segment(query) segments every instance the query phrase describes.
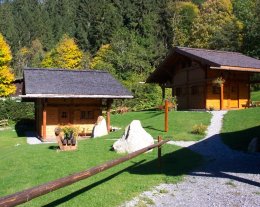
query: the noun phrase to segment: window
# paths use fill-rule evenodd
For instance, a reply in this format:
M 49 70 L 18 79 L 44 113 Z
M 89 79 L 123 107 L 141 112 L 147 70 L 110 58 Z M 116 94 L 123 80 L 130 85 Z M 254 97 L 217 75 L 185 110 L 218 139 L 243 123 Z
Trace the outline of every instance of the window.
M 181 88 L 176 88 L 176 96 L 180 96 L 182 92 Z
M 212 86 L 212 93 L 215 94 L 220 94 L 220 87 L 218 86 Z
M 62 112 L 61 114 L 61 118 L 67 118 L 68 116 L 67 117 L 67 112 Z
M 82 111 L 81 110 L 80 119 L 94 119 L 94 112 L 92 111 Z

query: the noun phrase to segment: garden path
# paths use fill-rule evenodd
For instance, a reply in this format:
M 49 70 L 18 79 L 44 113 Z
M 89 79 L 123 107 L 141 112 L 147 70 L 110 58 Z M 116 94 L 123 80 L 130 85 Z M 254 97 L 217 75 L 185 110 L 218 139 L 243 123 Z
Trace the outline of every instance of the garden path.
M 188 148 L 204 156 L 207 160 L 206 164 L 199 168 L 194 170 L 187 175 L 181 183 L 173 184 L 162 184 L 149 191 L 143 193 L 139 196 L 121 206 L 133 206 L 137 206 L 141 203 L 145 203 L 146 206 L 166 207 L 179 206 L 196 206 L 200 207 L 215 206 L 245 206 L 256 207 L 260 206 L 260 154 L 250 154 L 232 150 L 223 144 L 219 134 L 222 126 L 222 120 L 226 111 L 213 111 L 212 116 L 211 123 L 208 129 L 207 136 L 201 141 L 191 144 Z

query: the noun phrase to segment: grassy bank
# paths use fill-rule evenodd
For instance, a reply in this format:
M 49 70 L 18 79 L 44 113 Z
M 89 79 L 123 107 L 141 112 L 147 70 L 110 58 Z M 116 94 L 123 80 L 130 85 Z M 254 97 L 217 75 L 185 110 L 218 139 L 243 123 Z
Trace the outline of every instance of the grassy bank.
M 251 92 L 251 97 L 252 101 L 260 101 L 260 91 L 253 91 L 255 92 Z
M 249 143 L 253 137 L 260 137 L 260 107 L 256 107 L 258 108 L 252 108 L 243 110 L 231 111 L 230 111 L 225 115 L 221 135 L 224 142 L 226 144 L 233 149 L 246 151 Z

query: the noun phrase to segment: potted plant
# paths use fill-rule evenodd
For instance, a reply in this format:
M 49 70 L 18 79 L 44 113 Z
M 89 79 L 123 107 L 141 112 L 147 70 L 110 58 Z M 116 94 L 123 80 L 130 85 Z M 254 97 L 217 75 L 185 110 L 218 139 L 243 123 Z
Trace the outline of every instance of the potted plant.
M 212 82 L 214 84 L 219 86 L 220 88 L 221 84 L 224 84 L 225 83 L 225 79 L 224 78 L 220 76 L 220 77 L 215 78 Z
M 78 130 L 79 132 L 78 128 L 70 125 L 64 125 L 66 126 L 62 127 L 62 130 L 64 134 L 63 145 L 76 145 L 76 140 L 78 136 Z

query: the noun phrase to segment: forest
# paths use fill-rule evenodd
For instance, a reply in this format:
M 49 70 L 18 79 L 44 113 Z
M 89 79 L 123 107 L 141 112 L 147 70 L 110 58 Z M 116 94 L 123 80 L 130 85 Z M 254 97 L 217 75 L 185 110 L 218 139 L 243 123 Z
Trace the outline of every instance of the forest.
M 156 67 L 165 56 L 170 48 L 177 46 L 214 49 L 230 51 L 236 51 L 260 59 L 260 0 L 137 0 L 24 0 L 0 0 L 0 46 L 3 40 L 11 51 L 10 57 L 6 63 L 0 62 L 0 85 L 7 68 L 2 65 L 7 63 L 9 71 L 15 76 L 10 78 L 21 78 L 24 67 L 64 68 L 73 69 L 88 69 L 105 70 L 111 73 L 125 85 L 134 94 L 135 99 L 128 102 L 128 106 L 134 109 L 150 108 L 161 102 L 160 88 L 146 84 L 141 84 Z M 6 97 L 7 93 L 2 88 L 1 95 Z M 9 88 L 9 92 L 13 90 Z

